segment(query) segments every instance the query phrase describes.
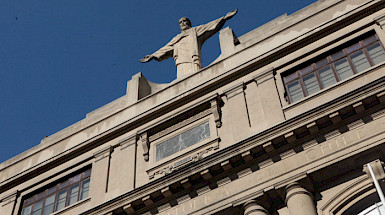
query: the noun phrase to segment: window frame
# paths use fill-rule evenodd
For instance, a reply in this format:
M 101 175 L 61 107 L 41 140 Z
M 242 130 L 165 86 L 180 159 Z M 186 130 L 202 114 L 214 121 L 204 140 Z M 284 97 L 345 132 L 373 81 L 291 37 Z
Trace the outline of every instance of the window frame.
M 53 195 L 55 195 L 53 205 L 53 211 L 48 214 L 52 214 L 76 203 L 80 201 L 88 198 L 90 196 L 84 197 L 86 198 L 81 199 L 81 188 L 84 182 L 90 180 L 91 176 L 91 167 L 89 166 L 73 173 L 61 180 L 52 183 L 34 192 L 30 195 L 27 195 L 25 199 L 24 197 L 21 204 L 21 215 L 24 215 L 25 209 L 31 206 L 30 213 L 26 214 L 27 215 L 32 215 L 35 204 L 40 201 L 43 201 L 41 210 L 40 215 L 44 214 L 44 210 L 46 205 L 46 200 Z M 75 186 L 73 185 L 79 184 L 79 192 L 77 197 L 77 201 L 71 204 L 68 204 L 70 187 Z M 63 191 L 66 191 L 66 196 L 65 203 L 64 207 L 57 210 L 58 194 Z M 76 181 L 71 183 L 70 180 L 79 176 L 80 174 L 80 179 Z M 67 183 L 65 186 L 61 187 L 61 185 Z M 54 189 L 54 191 L 51 190 Z
M 284 97 L 288 103 L 288 104 L 292 104 L 304 99 L 305 98 L 312 95 L 307 93 L 306 87 L 303 81 L 303 78 L 310 74 L 314 74 L 316 78 L 316 83 L 318 84 L 319 90 L 313 93 L 314 94 L 325 89 L 333 86 L 344 80 L 356 75 L 380 63 L 374 64 L 374 63 L 369 54 L 367 48 L 372 46 L 378 43 L 385 53 L 385 48 L 379 37 L 376 32 L 372 30 L 343 43 L 332 49 L 323 54 L 314 57 L 299 65 L 294 68 L 282 73 L 282 84 L 284 85 L 285 93 Z M 351 56 L 359 52 L 362 51 L 367 60 L 369 64 L 369 68 L 359 72 L 352 62 Z M 346 78 L 341 80 L 335 67 L 335 63 L 343 59 L 347 60 L 349 67 L 353 74 Z M 336 82 L 329 86 L 325 87 L 320 78 L 319 71 L 329 66 L 330 66 L 333 75 Z M 301 92 L 301 98 L 294 101 L 291 96 L 289 90 L 289 85 L 296 82 L 297 80 L 300 86 Z M 359 48 L 354 50 L 350 52 L 347 49 L 357 44 L 359 44 Z M 333 60 L 332 55 L 342 52 L 344 55 L 334 59 Z M 326 60 L 328 61 L 318 68 L 316 64 L 320 62 Z M 368 41 L 369 40 L 371 41 L 364 45 L 364 41 Z M 309 68 L 312 68 L 308 71 L 302 72 Z M 374 40 L 370 40 L 373 36 Z
M 175 170 L 194 161 L 193 157 L 198 153 L 207 150 L 207 155 L 213 153 L 213 151 L 219 148 L 219 140 L 218 133 L 214 117 L 209 108 L 196 115 L 201 115 L 200 117 L 192 116 L 193 121 L 183 125 L 177 129 L 167 133 L 157 138 L 150 141 L 149 160 L 149 166 L 146 171 L 150 179 L 154 179 L 155 175 L 159 175 L 168 172 L 164 169 L 168 169 L 171 171 Z M 209 137 L 190 146 L 160 160 L 156 161 L 156 146 L 162 143 L 167 140 L 172 138 L 195 127 L 207 122 L 209 123 L 210 135 Z

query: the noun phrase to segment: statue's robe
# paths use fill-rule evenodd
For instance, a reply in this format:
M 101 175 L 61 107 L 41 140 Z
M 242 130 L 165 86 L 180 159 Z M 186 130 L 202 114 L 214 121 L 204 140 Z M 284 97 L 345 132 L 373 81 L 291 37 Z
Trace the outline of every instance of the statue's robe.
M 202 68 L 201 49 L 203 43 L 210 37 L 222 28 L 226 20 L 222 17 L 206 24 L 205 24 L 188 29 L 177 35 L 168 43 L 157 51 L 151 55 L 158 61 L 160 61 L 173 57 L 177 68 L 177 78 L 181 78 L 196 72 Z

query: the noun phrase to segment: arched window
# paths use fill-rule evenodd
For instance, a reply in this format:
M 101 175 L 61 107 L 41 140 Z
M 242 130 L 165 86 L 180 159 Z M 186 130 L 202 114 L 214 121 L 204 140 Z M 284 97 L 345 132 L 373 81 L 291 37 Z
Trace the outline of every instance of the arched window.
M 385 215 L 385 208 L 381 202 L 378 202 L 362 211 L 356 215 Z

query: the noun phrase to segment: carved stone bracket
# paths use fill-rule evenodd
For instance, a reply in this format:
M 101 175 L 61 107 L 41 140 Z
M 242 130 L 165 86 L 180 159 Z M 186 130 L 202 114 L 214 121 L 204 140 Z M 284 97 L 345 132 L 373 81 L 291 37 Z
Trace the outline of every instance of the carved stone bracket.
M 145 133 L 140 134 L 140 138 L 142 145 L 143 149 L 143 153 L 144 159 L 147 163 L 149 160 L 149 148 L 150 146 L 147 132 L 143 132 Z
M 217 98 L 213 100 L 209 103 L 211 103 L 211 111 L 214 116 L 215 124 L 216 122 L 216 127 L 219 128 L 222 126 L 221 116 L 220 103 L 220 99 L 218 96 Z

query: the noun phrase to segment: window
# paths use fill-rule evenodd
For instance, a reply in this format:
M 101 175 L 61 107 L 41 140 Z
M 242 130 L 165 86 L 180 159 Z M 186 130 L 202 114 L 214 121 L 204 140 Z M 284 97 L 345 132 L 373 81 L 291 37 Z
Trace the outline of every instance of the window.
M 359 215 L 385 215 L 385 209 L 381 202 L 377 203 L 376 203 L 368 208 L 367 208 L 358 214 Z
M 204 140 L 210 137 L 210 133 L 209 122 L 205 122 L 205 123 L 199 125 L 173 137 L 156 145 L 156 161 L 158 161 L 162 159 L 178 152 Z
M 375 65 L 385 61 L 385 54 L 383 46 L 379 41 L 376 35 L 371 34 L 337 49 L 322 57 L 300 68 L 299 70 L 295 69 L 294 71 L 283 77 L 288 99 L 291 104 L 305 97 L 313 94 L 336 83 L 363 71 Z
M 24 200 L 23 203 L 22 215 L 47 215 L 59 210 L 63 209 L 63 208 L 88 197 L 89 191 L 91 169 L 87 169 L 79 173 L 74 176 L 55 184 L 32 196 Z

